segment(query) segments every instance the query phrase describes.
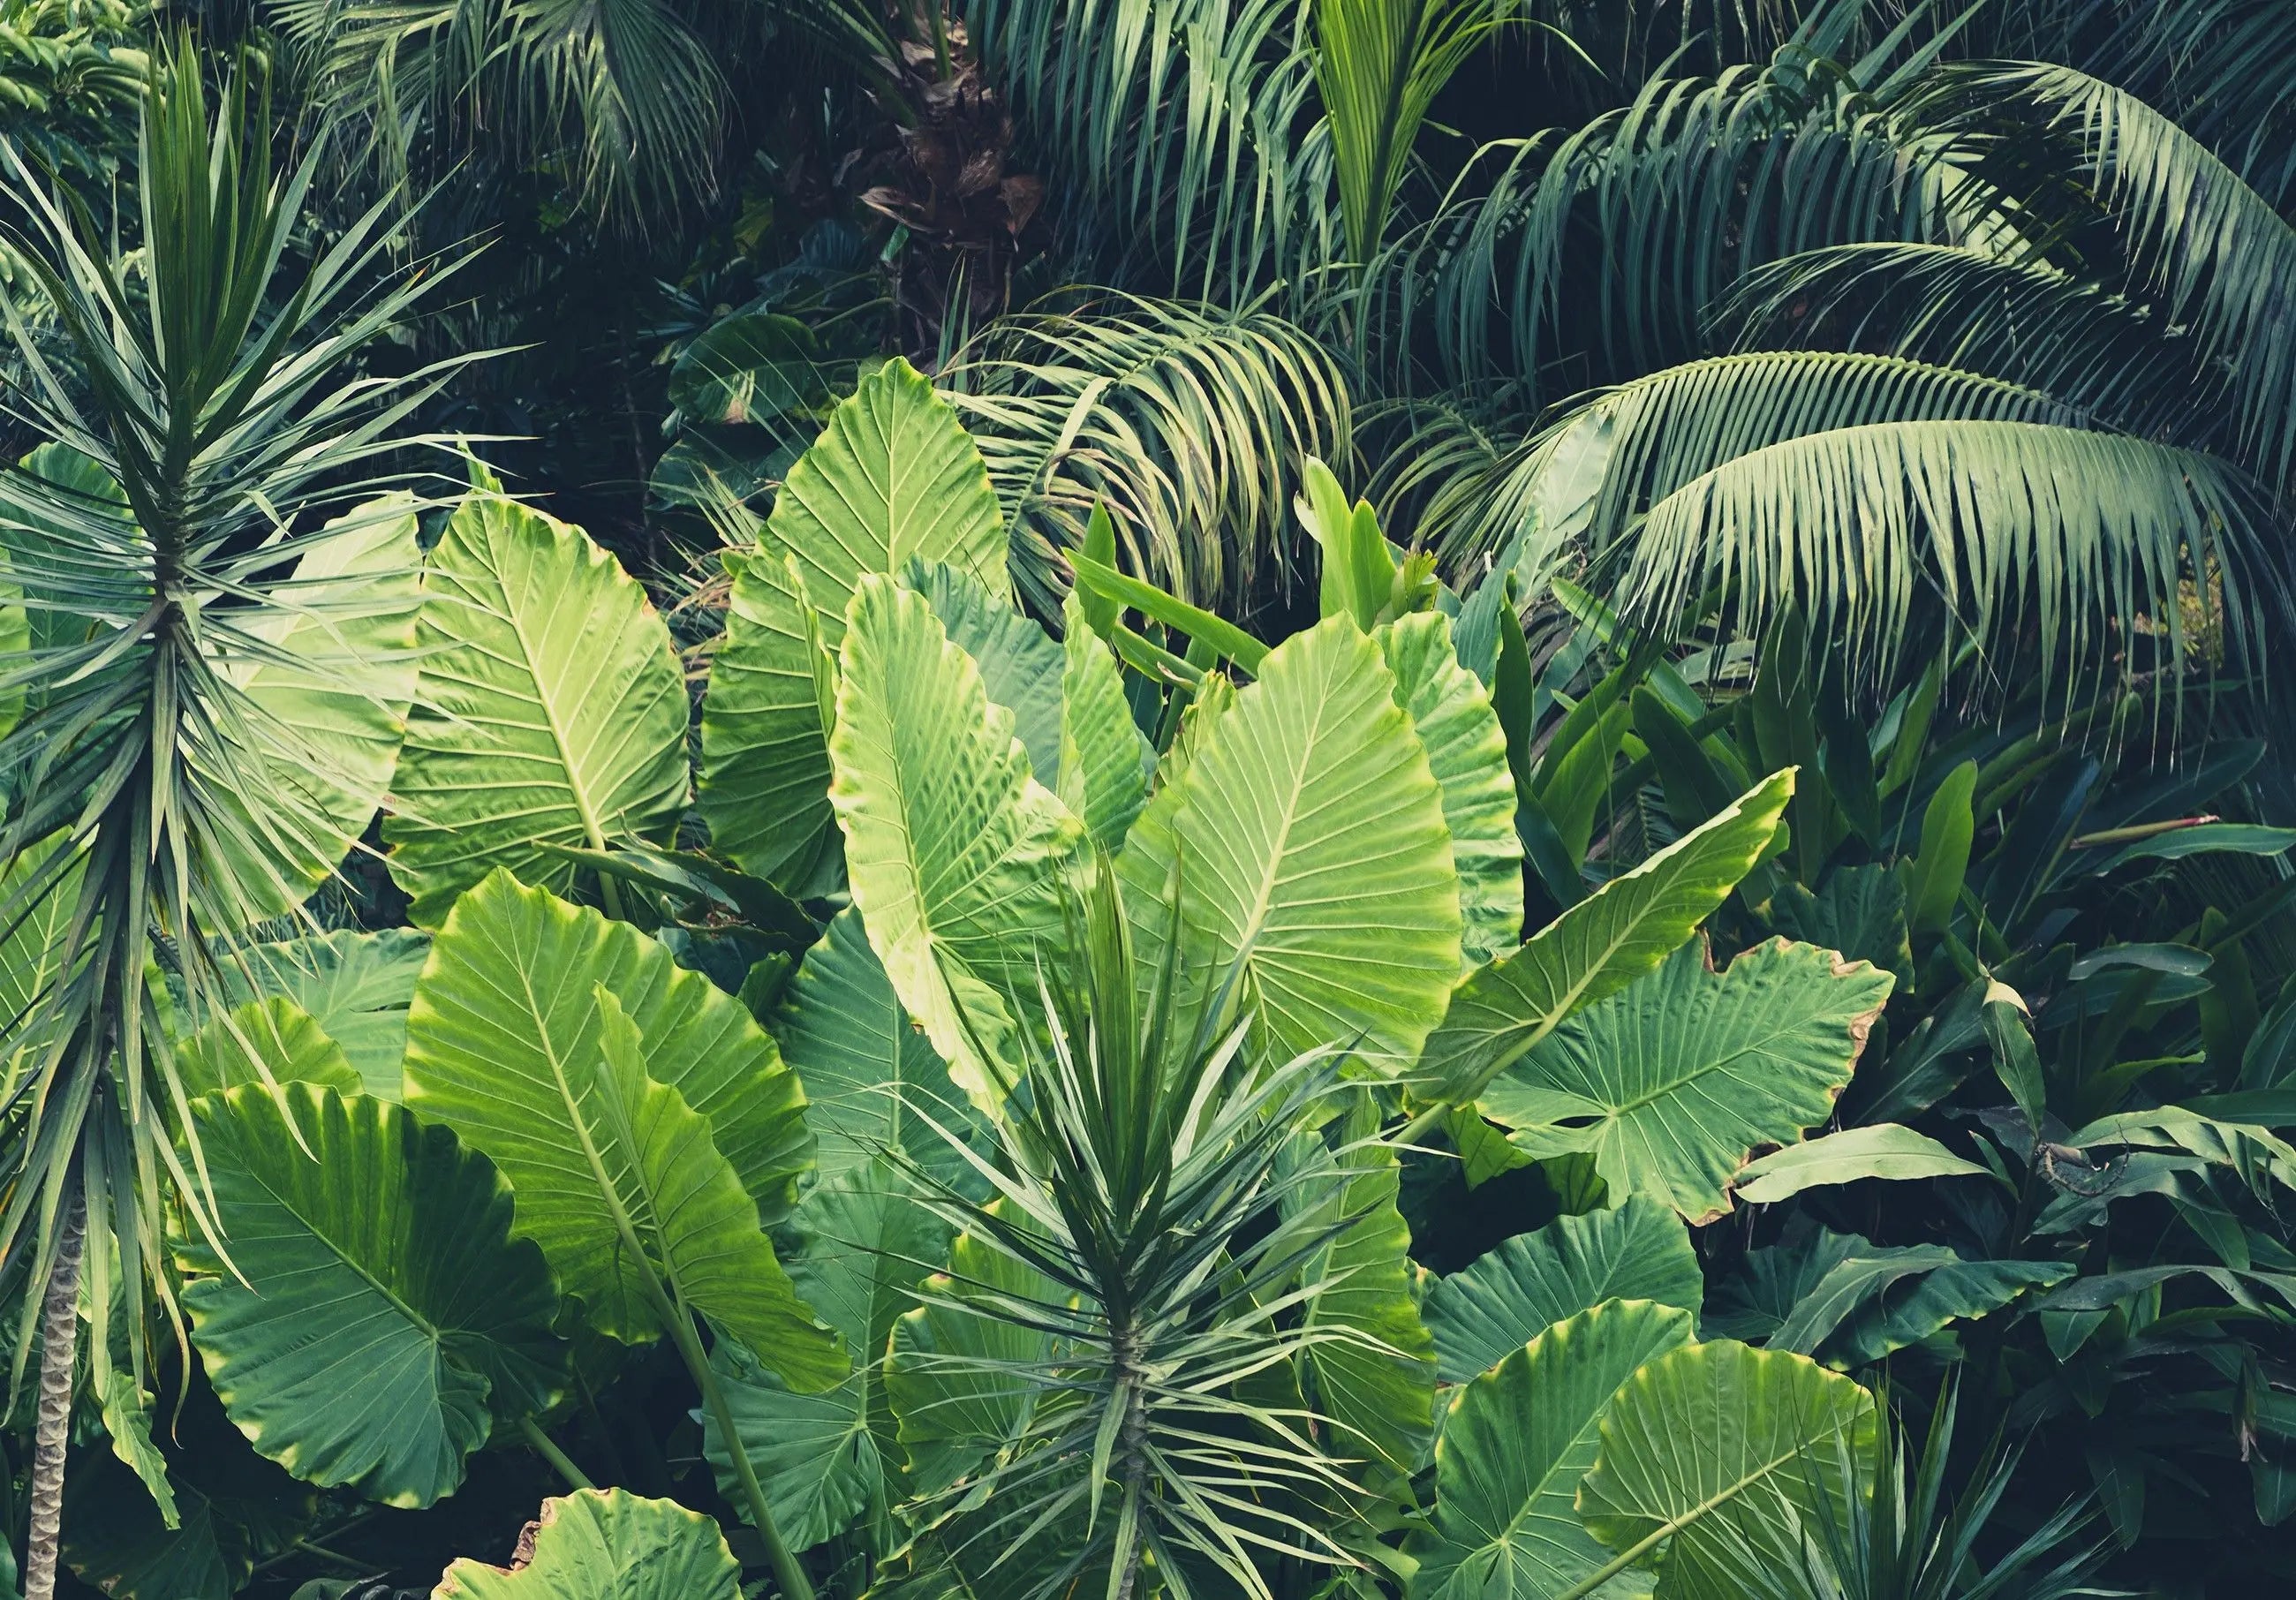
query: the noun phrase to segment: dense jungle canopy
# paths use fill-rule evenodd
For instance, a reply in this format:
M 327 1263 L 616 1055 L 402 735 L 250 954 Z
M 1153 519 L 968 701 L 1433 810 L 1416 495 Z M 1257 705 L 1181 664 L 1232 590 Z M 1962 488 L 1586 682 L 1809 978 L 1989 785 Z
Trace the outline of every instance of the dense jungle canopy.
M 0 0 L 0 1596 L 132 1600 L 2245 1600 L 2296 1586 L 2296 5 L 2254 0 Z

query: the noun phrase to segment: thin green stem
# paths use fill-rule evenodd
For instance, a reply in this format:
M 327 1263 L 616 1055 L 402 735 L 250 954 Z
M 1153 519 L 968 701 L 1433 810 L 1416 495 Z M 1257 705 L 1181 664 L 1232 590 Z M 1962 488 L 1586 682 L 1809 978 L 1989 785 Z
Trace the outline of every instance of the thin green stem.
M 772 1515 L 767 1498 L 736 1428 L 726 1397 L 700 1346 L 690 1313 L 681 1303 L 668 1320 L 673 1339 L 719 1429 L 756 1530 L 766 1547 L 768 1562 L 787 1600 L 815 1600 L 815 1592 L 801 1563 L 785 1543 Z
M 522 1438 L 576 1490 L 593 1490 L 597 1487 L 530 1417 L 521 1417 L 519 1424 Z

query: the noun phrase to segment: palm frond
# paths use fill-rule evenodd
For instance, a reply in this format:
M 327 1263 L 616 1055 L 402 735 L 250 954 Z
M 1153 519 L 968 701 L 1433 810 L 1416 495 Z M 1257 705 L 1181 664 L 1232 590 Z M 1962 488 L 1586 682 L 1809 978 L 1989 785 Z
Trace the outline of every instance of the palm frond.
M 2146 441 L 2018 420 L 1885 422 L 1796 438 L 1735 458 L 1675 490 L 1618 547 L 1621 608 L 1652 624 L 1675 617 L 1692 596 L 1715 585 L 1732 594 L 1736 625 L 1758 635 L 1790 610 L 1863 672 L 1882 680 L 1941 625 L 1968 633 L 1991 651 L 1996 681 L 2076 685 L 2118 657 L 2132 671 L 2161 665 L 2179 671 L 2218 654 L 2259 665 L 2260 647 L 2289 625 L 2287 586 L 2270 549 L 2267 505 L 2253 481 L 2214 458 Z
M 2067 67 L 1994 62 L 1947 70 L 1908 103 L 1908 113 L 1958 135 L 1967 158 L 1980 164 L 2028 161 L 2034 142 L 2070 141 L 2078 173 L 2114 228 L 2125 258 L 2120 289 L 2158 304 L 2167 324 L 2191 326 L 2199 363 L 2222 366 L 2241 415 L 2241 447 L 2268 481 L 2283 485 L 2296 470 L 2296 231 L 2230 167 L 2171 119 L 2128 92 Z
M 2296 11 L 2274 0 L 2114 0 L 2093 51 L 2063 57 L 2157 106 L 2213 151 L 2276 206 L 2286 206 L 2296 189 Z
M 1710 357 L 1662 370 L 1560 409 L 1555 420 L 1456 475 L 1422 521 L 1419 534 L 1454 571 L 1467 571 L 1520 529 L 1562 439 L 1574 431 L 1598 428 L 1604 444 L 1578 527 L 1562 532 L 1584 537 L 1598 553 L 1628 530 L 1650 508 L 1693 480 L 1738 457 L 1790 439 L 1862 424 L 1923 420 L 2008 419 L 2080 426 L 2083 414 L 2040 390 L 1963 371 L 1892 357 L 1846 353 L 1794 351 L 1744 353 Z
M 1878 243 L 1837 247 L 1787 258 L 1750 273 L 1715 316 L 1716 334 L 1740 348 L 1836 348 L 1872 351 L 1977 373 L 2045 391 L 2119 430 L 2201 448 L 2228 450 L 2237 446 L 2221 369 L 2200 364 L 2189 339 L 2165 324 L 2154 308 L 2038 258 L 1950 244 Z
M 1542 138 L 1488 148 L 1454 187 L 1456 197 L 1423 227 L 1393 244 L 1378 274 L 1385 291 L 1365 300 L 1364 341 L 1395 361 L 1427 344 L 1444 384 L 1532 380 L 1552 395 L 1702 355 L 1702 315 L 1743 274 L 1766 262 L 1830 243 L 1941 236 L 1957 213 L 1980 210 L 1971 186 L 1952 187 L 1884 111 L 1842 82 L 1841 70 L 1784 60 L 1768 70 L 1736 69 L 1711 80 L 1653 80 L 1631 104 L 1557 142 Z
M 1299 279 L 1341 255 L 1328 142 L 1311 131 L 1315 76 L 1304 9 L 1292 0 L 971 0 L 964 10 L 971 39 L 988 78 L 1007 98 L 1034 160 L 1051 178 L 1076 250 L 1111 281 L 1159 287 L 1176 296 L 1241 300 L 1280 278 Z
M 1201 603 L 1241 599 L 1264 577 L 1289 578 L 1290 505 L 1305 457 L 1341 458 L 1352 434 L 1348 382 L 1329 352 L 1305 332 L 1275 315 L 1108 293 L 1078 293 L 990 324 L 963 350 L 940 380 L 981 448 L 1013 532 L 1015 573 L 1033 603 L 1057 611 L 1061 552 L 1080 543 L 1094 505 L 1103 501 L 1119 518 L 1130 570 Z

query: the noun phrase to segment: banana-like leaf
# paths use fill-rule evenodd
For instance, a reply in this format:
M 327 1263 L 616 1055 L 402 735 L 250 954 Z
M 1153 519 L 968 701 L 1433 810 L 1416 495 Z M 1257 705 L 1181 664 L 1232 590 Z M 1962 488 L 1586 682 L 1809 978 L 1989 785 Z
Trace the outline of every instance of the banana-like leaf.
M 779 1530 L 792 1549 L 808 1549 L 868 1515 L 882 1516 L 898 1497 L 899 1458 L 892 1415 L 882 1393 L 882 1359 L 896 1320 L 915 1305 L 911 1291 L 947 1254 L 949 1230 L 932 1213 L 906 1196 L 899 1173 L 882 1162 L 821 1185 L 809 1194 L 794 1218 L 808 1242 L 788 1268 L 800 1294 L 844 1340 L 854 1358 L 853 1372 L 836 1387 L 820 1394 L 799 1394 L 775 1380 L 746 1349 L 728 1340 L 711 1352 L 742 1445 L 762 1482 Z M 704 1412 L 704 1448 L 729 1504 L 740 1504 L 727 1446 L 712 1414 Z
M 217 865 L 235 882 L 250 922 L 291 911 L 331 874 L 365 830 L 392 784 L 417 688 L 416 620 L 421 603 L 418 525 L 412 497 L 402 493 L 358 507 L 327 524 L 327 535 L 306 551 L 270 606 L 240 627 L 224 675 L 244 698 L 218 736 L 242 746 L 235 766 L 267 780 L 257 795 L 219 775 L 211 799 L 224 812 Z
M 391 929 L 371 932 L 344 930 L 294 940 L 247 947 L 239 953 L 245 968 L 228 959 L 224 964 L 225 995 L 234 1001 L 275 995 L 295 1002 L 338 1045 L 371 1094 L 388 1099 L 400 1098 L 407 1007 L 430 946 L 427 936 L 411 930 Z
M 487 1442 L 493 1415 L 521 1416 L 549 1406 L 562 1383 L 563 1343 L 551 1332 L 559 1298 L 540 1250 L 512 1236 L 511 1191 L 491 1162 L 398 1106 L 298 1082 L 275 1092 L 250 1083 L 200 1101 L 194 1118 L 230 1259 L 226 1263 L 194 1229 L 176 1244 L 180 1268 L 197 1276 L 182 1292 L 195 1345 L 227 1414 L 261 1453 L 319 1487 L 347 1485 L 386 1505 L 425 1507 L 462 1484 L 467 1455 Z
M 1464 1269 L 1438 1280 L 1427 1292 L 1423 1311 L 1438 1352 L 1439 1378 L 1446 1383 L 1466 1383 L 1546 1329 L 1606 1300 L 1638 1300 L 1681 1309 L 1691 1314 L 1693 1335 L 1703 1297 L 1703 1276 L 1682 1218 L 1664 1204 L 1636 1194 L 1615 1210 L 1560 1218 L 1537 1231 L 1508 1239 Z
M 1792 1145 L 1751 1162 L 1739 1172 L 1732 1186 L 1739 1200 L 1757 1203 L 1775 1203 L 1808 1188 L 1874 1178 L 1901 1180 L 1962 1175 L 1993 1176 L 1988 1168 L 1956 1155 L 1935 1140 L 1896 1123 L 1882 1123 L 1844 1130 Z
M 963 1088 L 985 1109 L 995 1106 L 1013 1079 L 1007 1036 L 1013 1023 L 1003 995 L 1033 993 L 1037 957 L 1063 937 L 1056 869 L 1082 832 L 1078 822 L 1032 776 L 1010 711 L 988 701 L 979 669 L 948 637 L 923 599 L 883 578 L 863 576 L 850 603 L 831 757 L 836 774 L 828 794 L 844 832 L 852 895 L 892 985 Z
M 152 1397 L 145 1393 L 132 1373 L 115 1366 L 101 1392 L 102 1423 L 116 1458 L 134 1471 L 149 1493 L 167 1530 L 181 1532 L 181 1518 L 174 1488 L 167 1473 L 165 1458 L 152 1440 Z
M 819 439 L 791 468 L 753 555 L 727 557 L 734 580 L 725 639 L 713 664 L 701 716 L 703 763 L 699 800 L 716 849 L 754 874 L 789 882 L 813 860 L 832 818 L 825 793 L 831 772 L 808 639 L 813 626 L 832 654 L 842 643 L 849 599 L 863 574 L 899 575 L 914 560 L 950 564 L 999 596 L 1009 595 L 1004 522 L 979 452 L 949 407 L 906 363 L 897 359 L 879 370 L 838 406 Z M 784 559 L 795 560 L 802 591 L 789 579 Z
M 1619 1391 L 1645 1363 L 1695 1337 L 1691 1316 L 1671 1306 L 1631 1298 L 1606 1300 L 1541 1330 L 1454 1394 L 1436 1451 L 1437 1497 L 1432 1528 L 1410 1546 L 1420 1564 L 1407 1590 L 1411 1600 L 1543 1600 L 1605 1565 L 1611 1554 L 1586 1530 L 1573 1506 L 1578 1484 L 1596 1458 L 1601 1424 Z
M 1192 995 L 1201 997 L 1239 961 L 1264 1046 L 1280 1057 L 1326 1046 L 1351 1047 L 1390 1074 L 1412 1063 L 1442 1012 L 1460 965 L 1459 890 L 1440 789 L 1377 644 L 1342 617 L 1292 636 L 1267 657 L 1259 677 L 1201 732 L 1181 775 L 1164 788 L 1135 824 L 1119 863 L 1132 903 L 1154 907 L 1177 869 L 1182 887 L 1182 956 Z M 1155 971 L 1168 932 L 1152 914 L 1135 932 L 1146 970 Z
M 881 1154 L 895 1151 L 953 1182 L 962 1177 L 946 1140 L 914 1114 L 920 1108 L 947 1129 L 963 1128 L 973 1114 L 929 1041 L 910 1020 L 868 940 L 858 912 L 850 908 L 838 915 L 792 978 L 771 1027 L 786 1062 L 806 1087 L 806 1123 L 817 1138 L 816 1177 L 823 1186 L 869 1167 Z
M 601 850 L 621 838 L 668 844 L 686 803 L 686 689 L 665 624 L 636 582 L 581 529 L 480 488 L 463 501 L 429 560 L 422 612 L 421 707 L 411 723 L 385 829 L 393 875 L 413 898 L 410 918 L 426 928 L 441 923 L 456 896 L 503 866 L 535 885 L 567 890 L 577 868 L 538 847 L 545 843 Z
M 1524 918 L 1521 844 L 1514 825 L 1516 800 L 1504 736 L 1482 680 L 1461 666 L 1454 645 L 1450 620 L 1437 611 L 1404 616 L 1381 630 L 1381 641 L 1403 705 L 1420 736 L 1442 794 L 1459 882 L 1464 958 L 1476 965 L 1519 944 Z
M 1599 1456 L 1577 1492 L 1577 1508 L 1588 1529 L 1621 1555 L 1608 1565 L 1620 1566 L 1666 1545 L 1661 1586 L 1670 1600 L 1743 1600 L 1729 1576 L 1751 1552 L 1774 1571 L 1798 1571 L 1807 1538 L 1827 1549 L 1828 1530 L 1845 1547 L 1854 1503 L 1868 1492 L 1876 1424 L 1874 1402 L 1864 1389 L 1801 1357 L 1721 1341 L 1677 1349 L 1644 1366 L 1624 1384 L 1602 1424 Z M 1576 1600 L 1594 1588 L 1583 1579 L 1558 1595 Z
M 588 1489 L 543 1502 L 538 1518 L 522 1533 L 512 1568 L 496 1568 L 466 1556 L 453 1562 L 432 1593 L 434 1600 L 741 1600 L 740 1569 L 716 1525 L 706 1516 L 669 1500 L 647 1499 L 618 1489 Z
M 244 1084 L 312 1083 L 355 1095 L 365 1090 L 363 1081 L 340 1048 L 308 1012 L 282 996 L 250 1002 L 216 1018 L 178 1045 L 176 1070 L 186 1096 L 197 1096 Z M 389 1101 L 398 1099 L 395 1071 L 390 1094 L 376 1096 Z
M 1775 939 L 1741 955 L 1723 973 L 1710 970 L 1703 935 L 1687 943 L 1655 973 L 1571 1019 L 1488 1086 L 1480 1104 L 1487 1117 L 1515 1130 L 1511 1141 L 1535 1157 L 1589 1151 L 1610 1193 L 1661 1197 L 1694 1223 L 1710 1220 L 1730 1209 L 1726 1186 L 1756 1146 L 1796 1143 L 1805 1129 L 1826 1120 L 1891 989 L 1893 979 L 1864 963 L 1846 964 L 1832 952 Z
M 594 1095 L 602 1020 L 595 990 L 603 985 L 638 1031 L 642 1073 L 707 1122 L 713 1159 L 729 1164 L 749 1195 L 751 1221 L 785 1217 L 811 1153 L 798 1082 L 746 1010 L 699 973 L 679 967 L 664 947 L 627 925 L 525 887 L 501 870 L 460 899 L 439 936 L 409 1011 L 406 1079 L 408 1104 L 450 1127 L 502 1169 L 521 1194 L 517 1231 L 538 1242 L 569 1291 L 592 1297 L 590 1314 L 603 1331 L 643 1339 L 659 1327 L 623 1254 L 611 1205 L 581 1146 L 576 1112 Z
M 1065 804 L 1082 820 L 1093 841 L 1111 853 L 1119 849 L 1145 801 L 1155 761 L 1154 750 L 1135 723 L 1118 663 L 1088 619 L 1086 602 L 1074 589 L 1063 600 L 1064 628 L 1060 760 L 1054 788 Z
M 814 1393 L 842 1379 L 849 1369 L 839 1334 L 817 1323 L 783 1269 L 733 1167 L 712 1144 L 709 1123 L 673 1088 L 648 1076 L 640 1029 L 602 983 L 593 990 L 598 1011 L 597 1052 L 568 1074 L 574 1088 L 561 1102 L 562 1120 L 575 1138 L 561 1157 L 578 1160 L 592 1186 L 584 1202 L 603 1201 L 613 1230 L 603 1256 L 590 1254 L 581 1274 L 567 1274 L 568 1290 L 589 1301 L 594 1325 L 609 1332 L 668 1332 L 668 1319 L 699 1310 L 724 1334 L 747 1345 L 793 1389 Z
M 1631 871 L 1605 883 L 1517 949 L 1479 968 L 1460 983 L 1439 1030 L 1429 1041 L 1412 1087 L 1423 1099 L 1454 1104 L 1472 1102 L 1498 1073 L 1548 1036 L 1569 1014 L 1619 991 L 1661 964 L 1723 901 L 1768 847 L 1794 785 L 1793 772 L 1775 773 L 1729 807 Z

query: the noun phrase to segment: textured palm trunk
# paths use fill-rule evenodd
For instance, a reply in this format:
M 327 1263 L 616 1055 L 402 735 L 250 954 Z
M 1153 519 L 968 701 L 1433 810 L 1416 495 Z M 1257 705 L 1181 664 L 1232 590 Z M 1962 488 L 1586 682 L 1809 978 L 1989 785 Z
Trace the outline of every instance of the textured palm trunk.
M 53 1600 L 56 1579 L 62 1504 L 77 1349 L 78 1287 L 85 1244 L 85 1217 L 83 1199 L 76 1187 L 70 1200 L 44 1304 L 42 1357 L 29 1502 L 29 1517 L 24 1600 Z

